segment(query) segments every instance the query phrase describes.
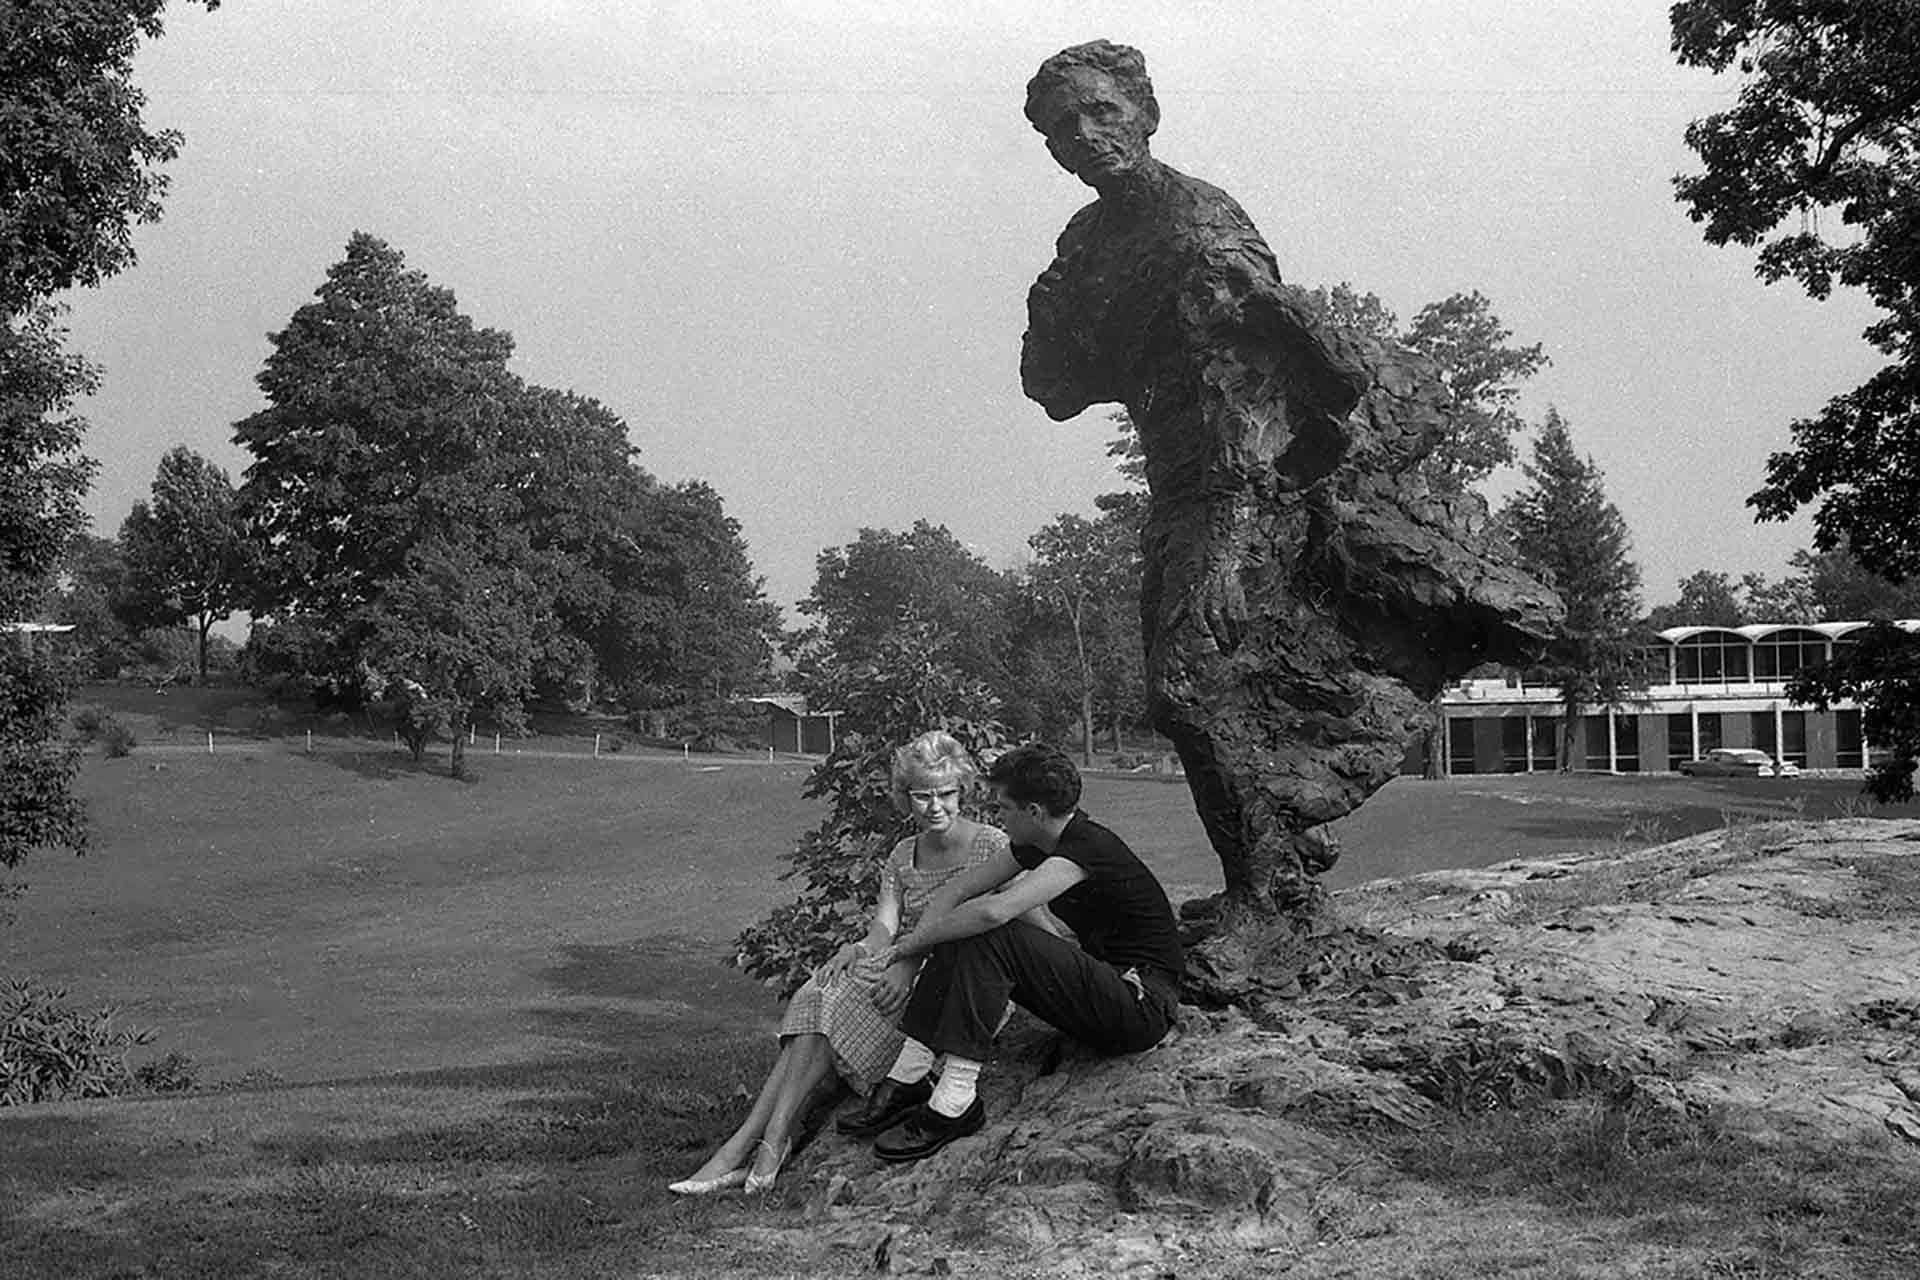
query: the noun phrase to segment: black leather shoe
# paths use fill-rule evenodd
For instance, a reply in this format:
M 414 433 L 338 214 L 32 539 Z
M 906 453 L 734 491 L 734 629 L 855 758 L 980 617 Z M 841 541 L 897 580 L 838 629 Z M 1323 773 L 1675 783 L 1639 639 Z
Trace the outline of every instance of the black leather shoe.
M 982 1100 L 977 1097 L 959 1117 L 947 1118 L 927 1106 L 916 1107 L 900 1124 L 880 1135 L 874 1146 L 875 1154 L 886 1162 L 907 1162 L 930 1156 L 955 1140 L 979 1132 L 985 1125 L 985 1112 Z
M 860 1106 L 840 1116 L 836 1122 L 837 1132 L 850 1137 L 872 1137 L 891 1127 L 915 1108 L 927 1102 L 932 1092 L 932 1083 L 929 1077 L 913 1083 L 901 1083 L 888 1078 L 875 1085 Z

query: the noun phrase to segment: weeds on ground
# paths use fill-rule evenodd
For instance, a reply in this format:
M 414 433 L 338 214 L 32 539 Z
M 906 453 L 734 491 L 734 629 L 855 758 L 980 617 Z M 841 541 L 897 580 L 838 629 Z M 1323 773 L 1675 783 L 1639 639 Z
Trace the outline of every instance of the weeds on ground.
M 519 1276 L 553 1266 L 586 1280 L 632 1275 L 638 1262 L 670 1274 L 697 1274 L 716 1253 L 730 1264 L 756 1262 L 751 1245 L 715 1233 L 781 1207 L 736 1196 L 689 1203 L 665 1193 L 665 1183 L 685 1175 L 739 1121 L 770 1058 L 768 1039 L 755 1031 L 719 1031 L 692 1035 L 661 1034 L 635 1054 L 546 1065 L 539 1069 L 500 1068 L 412 1084 L 406 1101 L 371 1104 L 353 1125 L 299 1122 L 298 1089 L 281 1088 L 289 1119 L 260 1134 L 229 1123 L 235 1108 L 258 1115 L 263 1103 L 229 1092 L 186 1099 L 178 1125 L 188 1140 L 114 1141 L 104 1127 L 71 1130 L 9 1150 L 8 1189 L 19 1210 L 0 1233 L 0 1275 L 27 1277 L 158 1274 L 189 1280 L 262 1273 L 414 1278 Z M 91 1186 L 111 1182 L 122 1208 L 105 1220 L 94 1213 Z M 503 1087 L 521 1100 L 474 1106 L 476 1090 L 496 1095 Z M 783 1275 L 776 1258 L 759 1270 Z
M 1383 1138 L 1383 1152 L 1401 1174 L 1475 1198 L 1519 1197 L 1578 1218 L 1604 1222 L 1645 1244 L 1691 1251 L 1702 1275 L 1890 1278 L 1920 1274 L 1920 1247 L 1910 1231 L 1910 1207 L 1920 1195 L 1920 1159 L 1888 1137 L 1814 1149 L 1742 1137 L 1722 1115 L 1689 1113 L 1630 1095 L 1537 1101 L 1471 1114 L 1458 1111 L 1436 1128 Z

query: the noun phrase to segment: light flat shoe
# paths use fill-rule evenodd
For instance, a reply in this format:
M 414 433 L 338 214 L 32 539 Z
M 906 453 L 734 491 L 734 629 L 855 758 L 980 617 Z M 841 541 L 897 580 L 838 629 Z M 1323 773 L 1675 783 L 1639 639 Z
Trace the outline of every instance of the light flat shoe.
M 686 1179 L 670 1183 L 667 1188 L 670 1193 L 683 1196 L 700 1196 L 744 1186 L 749 1182 L 749 1171 L 744 1166 L 708 1179 Z
M 743 1191 L 749 1195 L 763 1194 L 773 1186 L 783 1165 L 792 1148 L 791 1139 L 776 1150 L 762 1139 L 758 1145 L 774 1153 L 773 1167 L 764 1174 L 756 1170 L 748 1174 L 744 1182 Z

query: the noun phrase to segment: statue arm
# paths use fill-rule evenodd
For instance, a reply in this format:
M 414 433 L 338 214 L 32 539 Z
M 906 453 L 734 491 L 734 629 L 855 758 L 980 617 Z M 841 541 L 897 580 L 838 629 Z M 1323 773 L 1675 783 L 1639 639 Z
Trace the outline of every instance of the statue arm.
M 1079 301 L 1072 295 L 1070 262 L 1095 221 L 1095 206 L 1089 205 L 1073 216 L 1057 241 L 1055 258 L 1030 288 L 1027 301 L 1028 327 L 1022 343 L 1021 370 L 1023 392 L 1042 406 L 1054 422 L 1072 418 L 1094 403 L 1119 398 L 1097 371 L 1102 367 L 1085 326 L 1089 322 Z
M 1061 296 L 1062 268 L 1058 259 L 1035 282 L 1028 295 L 1029 325 L 1022 342 L 1021 377 L 1024 394 L 1042 406 L 1053 421 L 1070 420 L 1100 398 L 1079 374 L 1091 361 L 1075 340 L 1070 307 Z

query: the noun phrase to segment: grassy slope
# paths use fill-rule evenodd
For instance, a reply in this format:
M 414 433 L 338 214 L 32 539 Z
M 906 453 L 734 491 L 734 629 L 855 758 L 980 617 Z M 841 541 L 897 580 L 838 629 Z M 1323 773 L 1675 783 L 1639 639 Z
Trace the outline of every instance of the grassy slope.
M 263 1071 L 247 1088 L 117 1103 L 56 1105 L 0 1113 L 0 1275 L 627 1275 L 656 1270 L 719 1273 L 716 1256 L 758 1276 L 838 1264 L 754 1252 L 735 1234 L 717 1251 L 715 1230 L 787 1220 L 783 1204 L 676 1204 L 659 1188 L 721 1130 L 765 1066 L 772 1004 L 759 989 L 713 963 L 737 927 L 789 892 L 773 879 L 780 852 L 817 814 L 798 794 L 800 767 L 742 762 L 708 769 L 661 757 L 588 761 L 482 757 L 474 786 L 408 770 L 393 755 L 330 744 L 313 758 L 263 744 L 214 756 L 148 753 L 88 765 L 98 848 L 90 859 L 31 863 L 32 892 L 1 936 L 8 971 L 66 983 L 86 999 L 122 1003 L 216 1079 Z M 1415 850 L 1429 865 L 1490 860 L 1571 841 L 1590 848 L 1654 812 L 1669 834 L 1732 808 L 1778 807 L 1783 794 L 1663 780 L 1512 779 L 1394 787 L 1345 824 L 1350 878 L 1381 872 L 1389 850 Z M 1147 780 L 1092 780 L 1087 806 L 1147 851 L 1177 894 L 1218 884 L 1183 788 Z M 1459 1203 L 1509 1221 L 1565 1212 L 1548 1197 L 1482 1204 L 1478 1169 L 1457 1189 L 1437 1172 L 1428 1203 L 1437 1224 Z M 1819 805 L 1846 794 L 1810 789 Z

